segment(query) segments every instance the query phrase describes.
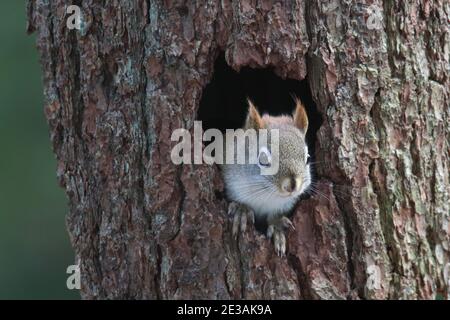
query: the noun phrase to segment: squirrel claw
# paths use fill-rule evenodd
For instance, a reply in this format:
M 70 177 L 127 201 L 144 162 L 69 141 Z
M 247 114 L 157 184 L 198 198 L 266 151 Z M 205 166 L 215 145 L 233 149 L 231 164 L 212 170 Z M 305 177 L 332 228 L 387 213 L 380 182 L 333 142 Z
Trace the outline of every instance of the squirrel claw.
M 240 218 L 240 214 L 237 212 L 236 212 L 233 217 L 232 234 L 233 238 L 237 239 L 237 235 L 239 230 Z
M 284 228 L 292 228 L 290 229 L 295 230 L 295 226 L 294 225 L 290 219 L 284 216 L 281 219 L 282 224 Z
M 232 232 L 232 236 L 236 239 L 238 234 L 238 231 L 245 232 L 247 225 L 248 219 L 254 224 L 254 212 L 250 209 L 245 206 L 235 202 L 231 202 L 228 209 L 228 214 L 233 216 Z
M 274 240 L 273 238 L 275 250 L 277 254 L 279 257 L 283 257 L 285 255 L 286 249 L 286 239 L 284 233 L 281 231 L 276 231 L 274 234 Z
M 283 217 L 276 218 L 270 221 L 269 220 L 269 225 L 267 231 L 267 237 L 272 239 L 273 241 L 276 254 L 280 257 L 284 257 L 286 250 L 286 237 L 284 233 L 284 229 L 290 228 L 296 230 L 293 224 L 288 218 L 283 216 Z

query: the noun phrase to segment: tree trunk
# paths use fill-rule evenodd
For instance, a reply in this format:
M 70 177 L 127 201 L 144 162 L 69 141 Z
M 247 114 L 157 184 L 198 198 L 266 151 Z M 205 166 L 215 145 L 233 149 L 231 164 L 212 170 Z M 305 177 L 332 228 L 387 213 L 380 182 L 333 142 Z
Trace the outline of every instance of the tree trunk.
M 449 17 L 448 5 L 443 1 L 298 1 L 145 1 L 72 1 L 80 6 L 82 14 L 80 31 L 66 28 L 68 0 L 35 0 L 28 3 L 29 32 L 36 31 L 44 78 L 45 111 L 58 164 L 57 175 L 68 196 L 70 208 L 67 224 L 81 273 L 81 296 L 86 299 L 123 298 L 146 299 L 323 299 L 450 298 L 450 232 Z M 218 167 L 205 165 L 175 165 L 170 161 L 171 133 L 176 128 L 192 129 L 203 90 L 211 79 L 215 60 L 223 52 L 232 69 L 270 67 L 282 78 L 307 79 L 316 105 L 324 120 L 317 134 L 316 151 L 319 195 L 300 201 L 293 217 L 295 230 L 289 232 L 287 257 L 276 257 L 272 244 L 261 234 L 250 227 L 236 242 L 231 238 L 231 218 L 226 214 L 227 202 L 222 198 L 223 184 Z

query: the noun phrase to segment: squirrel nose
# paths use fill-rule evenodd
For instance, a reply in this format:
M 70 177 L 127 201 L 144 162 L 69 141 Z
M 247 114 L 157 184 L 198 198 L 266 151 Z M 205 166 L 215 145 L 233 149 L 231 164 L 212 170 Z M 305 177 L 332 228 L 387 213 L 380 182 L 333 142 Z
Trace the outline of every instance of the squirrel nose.
M 291 193 L 300 189 L 301 182 L 299 178 L 293 177 L 289 177 L 284 179 L 281 186 L 283 191 L 290 193 Z

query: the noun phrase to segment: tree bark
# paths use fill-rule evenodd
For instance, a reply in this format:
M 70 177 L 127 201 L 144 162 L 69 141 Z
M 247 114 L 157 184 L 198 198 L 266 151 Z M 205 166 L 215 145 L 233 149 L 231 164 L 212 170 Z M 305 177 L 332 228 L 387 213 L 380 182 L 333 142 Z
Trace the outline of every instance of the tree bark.
M 97 1 L 37 0 L 28 2 L 28 31 L 37 33 L 37 44 L 42 63 L 46 114 L 53 146 L 58 162 L 57 175 L 68 196 L 70 209 L 67 224 L 76 258 L 81 270 L 81 296 L 86 299 L 124 298 L 145 299 L 323 299 L 450 298 L 450 231 L 449 18 L 448 5 L 443 1 L 295 1 L 146 1 Z M 175 165 L 170 161 L 171 133 L 176 128 L 192 129 L 203 90 L 211 79 L 215 59 L 223 50 L 228 64 L 235 70 L 245 67 L 273 67 L 278 76 L 300 80 L 307 76 L 313 97 L 324 120 L 317 135 L 316 154 L 320 179 L 317 187 L 321 194 L 300 202 L 293 217 L 295 230 L 289 232 L 287 258 L 277 258 L 270 241 L 250 227 L 236 243 L 231 236 L 231 218 L 226 215 L 227 201 L 221 197 L 223 184 L 218 168 L 206 165 Z M 82 13 L 81 30 L 68 30 L 66 7 L 78 3 Z M 380 15 L 374 25 L 373 10 Z

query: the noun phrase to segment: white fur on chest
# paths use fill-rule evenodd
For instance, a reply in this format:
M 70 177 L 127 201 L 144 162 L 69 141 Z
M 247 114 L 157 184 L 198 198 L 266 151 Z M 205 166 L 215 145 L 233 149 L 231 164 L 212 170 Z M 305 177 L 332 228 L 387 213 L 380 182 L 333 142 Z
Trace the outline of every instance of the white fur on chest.
M 297 201 L 299 195 L 284 197 L 278 193 L 274 186 L 264 181 L 264 177 L 260 177 L 256 181 L 253 176 L 251 181 L 241 170 L 249 170 L 232 165 L 230 166 L 224 165 L 224 176 L 228 197 L 232 200 L 244 204 L 250 208 L 259 216 L 268 216 L 268 217 L 286 213 L 291 210 Z

